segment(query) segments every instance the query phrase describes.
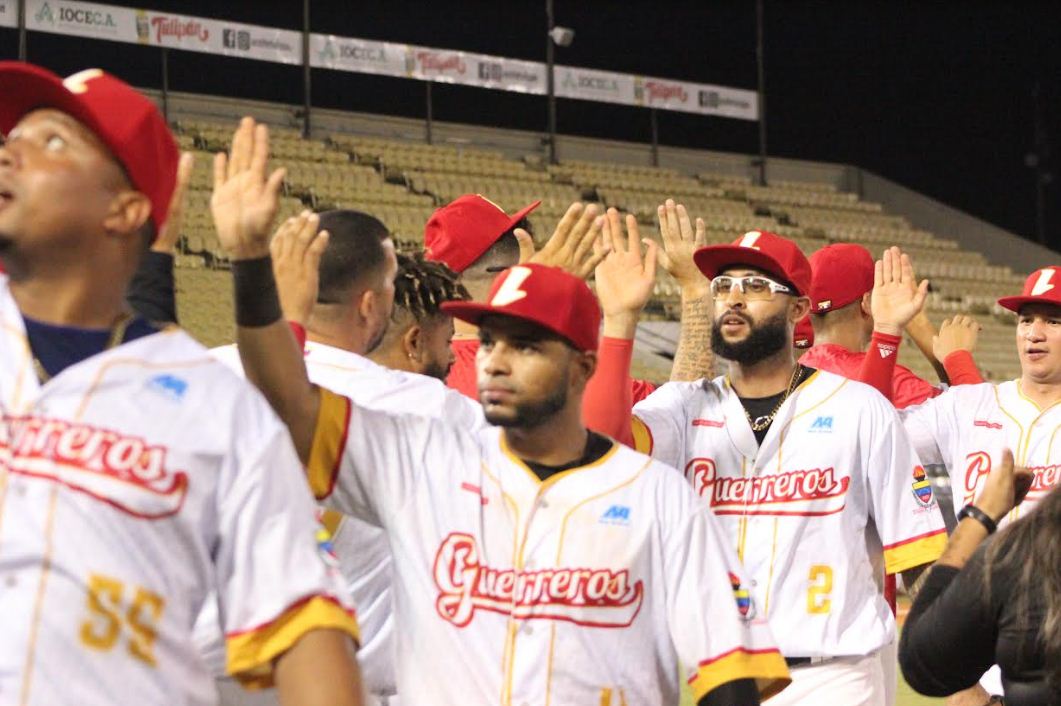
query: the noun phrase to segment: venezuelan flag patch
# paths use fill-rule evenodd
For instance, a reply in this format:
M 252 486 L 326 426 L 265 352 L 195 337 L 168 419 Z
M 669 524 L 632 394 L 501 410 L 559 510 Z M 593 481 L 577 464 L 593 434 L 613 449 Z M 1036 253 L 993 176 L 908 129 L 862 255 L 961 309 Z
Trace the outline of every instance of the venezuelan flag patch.
M 928 507 L 933 503 L 933 495 L 931 482 L 922 466 L 914 466 L 913 475 L 912 491 L 916 500 L 923 506 Z

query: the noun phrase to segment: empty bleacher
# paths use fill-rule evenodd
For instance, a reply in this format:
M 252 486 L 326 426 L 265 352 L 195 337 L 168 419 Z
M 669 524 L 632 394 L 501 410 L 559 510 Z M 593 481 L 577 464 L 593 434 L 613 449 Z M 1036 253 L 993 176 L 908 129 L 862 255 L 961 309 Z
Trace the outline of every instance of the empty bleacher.
M 996 306 L 994 299 L 1020 290 L 1024 275 L 989 263 L 981 253 L 962 249 L 958 242 L 912 227 L 905 219 L 826 182 L 778 181 L 758 187 L 748 179 L 704 171 L 692 175 L 673 169 L 580 160 L 545 166 L 537 160 L 517 159 L 498 151 L 462 144 L 430 145 L 419 142 L 332 132 L 324 139 L 302 139 L 297 131 L 282 126 L 272 129 L 273 164 L 287 168 L 280 218 L 306 209 L 353 208 L 373 213 L 385 223 L 403 248 L 421 248 L 424 225 L 435 208 L 465 193 L 480 193 L 511 213 L 540 198 L 542 205 L 530 218 L 537 242 L 544 242 L 567 207 L 575 200 L 589 200 L 636 215 L 644 236 L 658 238 L 656 207 L 667 198 L 675 198 L 706 223 L 708 243 L 728 243 L 750 229 L 768 229 L 793 239 L 808 253 L 833 242 L 859 242 L 878 257 L 884 248 L 897 243 L 912 255 L 919 277 L 929 278 L 934 286 L 928 305 L 930 318 L 937 324 L 945 317 L 964 312 L 974 313 L 983 325 L 977 358 L 988 378 L 1013 378 L 1019 371 L 1013 340 L 1012 315 Z M 181 147 L 196 152 L 196 162 L 178 256 L 178 299 L 185 326 L 211 346 L 231 340 L 231 296 L 225 260 L 215 237 L 209 213 L 212 153 L 227 147 L 233 125 L 185 119 L 175 126 Z M 662 270 L 646 317 L 676 320 L 681 304 L 677 284 Z M 931 381 L 935 374 L 911 344 L 901 348 L 900 361 Z

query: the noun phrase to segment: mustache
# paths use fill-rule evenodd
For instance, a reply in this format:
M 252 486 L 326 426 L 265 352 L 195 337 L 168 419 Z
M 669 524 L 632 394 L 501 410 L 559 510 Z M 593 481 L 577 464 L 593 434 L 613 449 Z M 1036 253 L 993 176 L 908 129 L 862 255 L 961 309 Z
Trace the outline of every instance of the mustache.
M 729 309 L 721 315 L 715 319 L 716 326 L 723 320 L 728 317 L 734 317 L 739 318 L 751 326 L 754 323 L 751 317 L 737 310 Z

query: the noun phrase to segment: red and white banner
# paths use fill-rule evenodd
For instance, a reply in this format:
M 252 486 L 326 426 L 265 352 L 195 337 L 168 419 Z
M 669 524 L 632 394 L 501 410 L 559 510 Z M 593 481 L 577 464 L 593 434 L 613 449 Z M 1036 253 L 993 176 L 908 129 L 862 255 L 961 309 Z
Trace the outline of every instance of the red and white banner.
M 65 0 L 26 0 L 26 24 L 30 30 L 149 45 L 294 65 L 302 63 L 302 37 L 301 32 L 163 12 Z M 314 33 L 310 38 L 310 64 L 316 68 L 391 76 L 539 95 L 546 94 L 546 67 L 542 63 L 467 52 Z M 567 66 L 555 66 L 555 92 L 560 97 L 751 120 L 759 119 L 756 91 Z M 0 27 L 17 25 L 17 0 L 0 0 Z

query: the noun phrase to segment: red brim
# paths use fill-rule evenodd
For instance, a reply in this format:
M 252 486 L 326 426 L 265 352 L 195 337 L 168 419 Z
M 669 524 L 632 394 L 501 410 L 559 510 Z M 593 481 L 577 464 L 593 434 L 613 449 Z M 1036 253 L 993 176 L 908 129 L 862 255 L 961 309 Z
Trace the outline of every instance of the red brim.
M 1061 301 L 1045 298 L 1041 296 L 1013 296 L 1009 297 L 1004 297 L 997 300 L 998 305 L 1013 312 L 1018 313 L 1022 307 L 1028 304 L 1041 304 L 1053 306 L 1061 308 Z
M 486 316 L 495 315 L 516 319 L 534 324 L 550 331 L 568 342 L 577 349 L 581 348 L 570 339 L 568 335 L 546 322 L 527 315 L 517 315 L 508 310 L 481 303 L 462 301 L 451 301 L 441 303 L 441 310 L 459 320 L 478 326 Z
M 788 282 L 788 275 L 777 261 L 759 250 L 732 245 L 714 245 L 701 248 L 694 252 L 694 261 L 700 270 L 708 279 L 712 279 L 726 268 L 740 265 L 744 265 L 761 270 L 783 280 Z M 802 295 L 806 293 L 797 292 Z
M 0 102 L 0 133 L 6 135 L 26 115 L 36 109 L 51 108 L 67 114 L 84 124 L 96 135 L 105 134 L 94 115 L 65 87 L 59 77 L 38 67 L 18 62 L 0 62 L 0 94 L 3 98 Z
M 509 222 L 509 224 L 505 232 L 512 229 L 516 224 L 541 205 L 542 201 L 540 200 L 536 200 L 513 215 Z

